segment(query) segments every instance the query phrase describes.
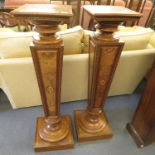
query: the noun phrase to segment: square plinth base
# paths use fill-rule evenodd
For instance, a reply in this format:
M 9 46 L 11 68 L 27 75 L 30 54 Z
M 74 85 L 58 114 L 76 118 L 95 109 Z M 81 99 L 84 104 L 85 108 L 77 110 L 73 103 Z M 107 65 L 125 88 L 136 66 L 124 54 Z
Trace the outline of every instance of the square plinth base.
M 112 138 L 112 130 L 108 123 L 108 121 L 106 127 L 100 132 L 96 133 L 92 133 L 94 134 L 86 132 L 80 128 L 79 123 L 79 116 L 86 111 L 82 110 L 76 110 L 78 111 L 74 111 L 74 115 L 76 127 L 77 136 L 77 140 L 80 142 L 91 141 L 102 139 L 105 139 Z M 100 117 L 104 117 L 105 118 L 104 114 Z
M 36 152 L 47 151 L 60 150 L 73 148 L 74 147 L 74 143 L 73 138 L 71 126 L 71 120 L 69 116 L 62 116 L 62 122 L 65 119 L 66 120 L 68 125 L 69 125 L 70 130 L 68 136 L 63 140 L 55 143 L 47 142 L 41 139 L 38 133 L 39 130 L 41 126 L 45 125 L 44 117 L 38 117 L 37 120 L 36 129 L 35 140 L 34 149 Z

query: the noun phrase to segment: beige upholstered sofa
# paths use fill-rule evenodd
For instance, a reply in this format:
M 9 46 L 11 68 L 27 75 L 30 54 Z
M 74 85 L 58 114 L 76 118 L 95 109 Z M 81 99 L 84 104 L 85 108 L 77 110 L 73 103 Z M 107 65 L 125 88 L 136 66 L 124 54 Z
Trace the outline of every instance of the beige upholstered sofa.
M 0 32 L 0 87 L 5 93 L 10 101 L 13 108 L 18 108 L 34 106 L 40 105 L 41 101 L 37 82 L 33 64 L 29 47 L 29 44 L 32 39 L 33 32 Z M 149 70 L 155 56 L 155 36 L 154 31 L 148 28 L 136 27 L 137 26 L 130 28 L 120 27 L 120 31 L 116 32 L 115 36 L 125 41 L 125 45 L 117 68 L 114 77 L 110 90 L 109 95 L 111 96 L 116 95 L 127 94 L 131 94 L 136 88 L 140 82 L 145 76 Z M 60 34 L 64 41 L 64 54 L 63 63 L 62 86 L 61 101 L 64 102 L 82 100 L 87 98 L 88 73 L 88 58 L 89 34 L 93 32 L 84 30 L 80 26 L 65 31 L 61 31 Z

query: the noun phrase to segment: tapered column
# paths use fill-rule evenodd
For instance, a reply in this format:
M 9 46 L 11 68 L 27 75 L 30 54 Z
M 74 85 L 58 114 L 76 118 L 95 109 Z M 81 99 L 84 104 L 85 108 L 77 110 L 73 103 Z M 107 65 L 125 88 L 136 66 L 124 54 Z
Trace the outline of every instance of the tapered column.
M 39 21 L 31 21 L 36 26 L 35 30 L 39 33 L 34 36 L 33 43 L 31 44 L 31 48 L 33 60 L 40 90 L 42 100 L 45 114 L 45 117 L 39 117 L 37 120 L 37 125 L 35 141 L 35 151 L 41 151 L 43 147 L 41 147 L 43 143 L 47 145 L 48 150 L 48 145 L 52 148 L 53 145 L 53 150 L 57 149 L 63 149 L 73 147 L 73 140 L 72 138 L 70 116 L 60 116 L 60 98 L 61 84 L 61 80 L 63 56 L 63 43 L 61 38 L 55 34 L 59 30 L 57 25 L 61 22 Z
M 64 21 L 68 21 L 72 15 L 72 11 L 71 6 L 46 5 L 36 4 L 38 5 L 32 4 L 34 5 L 25 5 L 17 9 L 12 12 L 16 17 L 21 18 L 26 18 L 30 20 L 33 25 L 35 25 L 35 29 L 36 33 L 33 38 L 33 41 L 30 46 L 35 69 L 40 91 L 45 117 L 38 117 L 37 120 L 35 138 L 35 143 L 34 147 L 35 151 L 43 151 L 73 148 L 73 139 L 71 127 L 71 118 L 67 115 L 61 116 L 60 111 L 60 104 L 61 82 L 62 74 L 63 52 L 64 47 L 62 39 L 55 33 L 59 31 L 59 24 Z
M 113 33 L 117 30 L 118 25 L 125 20 L 126 14 L 122 14 L 120 10 L 131 12 L 128 10 L 124 10 L 125 8 L 112 7 L 104 6 L 85 6 L 84 8 L 86 12 L 87 12 L 95 19 L 98 24 L 96 26 L 97 32 L 90 36 L 89 47 L 89 72 L 88 76 L 89 80 L 88 97 L 88 105 L 86 110 L 76 110 L 74 114 L 75 114 L 76 127 L 78 140 L 81 141 L 87 141 L 106 138 L 112 138 L 112 130 L 109 125 L 108 121 L 104 113 L 103 109 L 104 105 L 112 80 L 113 76 L 119 60 L 124 43 L 120 41 L 115 37 Z M 129 18 L 130 19 L 132 15 L 130 15 Z
M 127 128 L 129 132 L 133 138 L 138 147 L 142 148 L 154 142 L 155 142 L 155 60 L 147 82 L 144 92 L 139 102 L 139 104 L 136 110 L 133 118 L 130 123 L 127 124 Z
M 89 73 L 88 77 L 89 77 L 88 100 L 88 106 L 86 110 L 75 111 L 76 122 L 77 124 L 78 137 L 79 141 L 92 140 L 99 139 L 108 138 L 112 137 L 112 131 L 109 125 L 105 115 L 103 111 L 103 106 L 105 102 L 112 79 L 115 70 L 124 44 L 117 39 L 113 37 L 113 32 L 115 32 L 120 22 L 115 22 L 109 21 L 111 22 L 100 22 L 96 27 L 99 31 L 95 33 L 90 37 L 89 58 Z

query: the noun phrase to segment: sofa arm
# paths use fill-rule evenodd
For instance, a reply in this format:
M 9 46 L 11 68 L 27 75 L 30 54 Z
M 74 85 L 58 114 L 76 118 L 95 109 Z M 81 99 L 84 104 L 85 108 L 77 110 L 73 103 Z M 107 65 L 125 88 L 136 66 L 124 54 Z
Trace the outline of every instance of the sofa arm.
M 32 61 L 32 58 L 14 58 L 10 59 L 0 59 L 0 73 L 2 77 L 3 86 L 3 90 L 6 94 L 13 108 L 16 108 L 33 106 L 41 104 L 40 96 L 36 79 L 34 68 Z

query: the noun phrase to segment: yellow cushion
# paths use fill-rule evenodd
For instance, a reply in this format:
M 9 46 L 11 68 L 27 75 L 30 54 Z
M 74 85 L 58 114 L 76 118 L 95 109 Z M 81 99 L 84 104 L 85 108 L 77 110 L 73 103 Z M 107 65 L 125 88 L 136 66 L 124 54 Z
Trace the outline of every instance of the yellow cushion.
M 8 28 L 0 28 L 0 32 L 14 32 L 12 29 Z
M 82 39 L 83 45 L 83 50 L 82 48 L 83 53 L 88 53 L 89 47 L 89 36 L 93 33 L 95 32 L 88 30 L 84 30 L 83 41 Z
M 82 50 L 82 46 L 81 42 L 83 37 L 83 28 L 82 30 L 81 26 L 77 26 L 63 31 L 58 32 L 57 34 L 58 34 L 62 37 L 64 44 L 64 54 L 80 54 Z
M 123 49 L 124 51 L 129 50 L 138 50 L 145 49 L 147 46 L 151 37 L 154 32 L 152 29 L 148 28 L 142 28 L 144 29 L 133 30 L 135 31 L 130 30 L 132 31 L 122 32 L 116 32 L 115 35 L 116 37 L 121 38 L 119 39 L 125 42 L 125 44 Z
M 128 32 L 140 30 L 145 28 L 144 27 L 138 26 L 131 26 L 133 27 L 129 26 L 119 26 L 118 28 L 118 32 Z
M 150 44 L 155 48 L 155 33 L 154 33 L 151 38 L 150 40 Z
M 0 32 L 0 58 L 13 58 L 26 57 L 30 57 L 31 55 L 30 49 L 29 47 L 31 40 L 32 42 L 32 37 L 34 34 L 34 32 Z M 82 46 L 81 42 L 83 35 L 83 30 L 80 26 L 76 26 L 76 27 L 61 31 L 57 33 L 60 34 L 64 42 L 64 54 L 80 54 L 82 50 Z
M 120 39 L 125 41 L 125 45 L 123 50 L 137 50 L 144 49 L 148 47 L 149 40 L 151 37 L 153 33 L 153 30 L 149 28 L 145 28 L 140 26 L 127 27 L 123 26 L 119 26 L 118 28 L 118 32 L 115 33 L 115 36 L 119 37 Z M 90 36 L 93 32 L 94 31 L 84 30 L 84 34 L 82 42 L 83 42 L 83 51 L 84 53 L 88 53 L 89 43 L 89 34 Z M 155 47 L 155 35 L 153 36 L 150 43 L 154 45 L 151 45 Z
M 0 58 L 13 58 L 26 57 L 30 57 L 31 55 L 31 54 L 29 46 L 31 41 L 32 41 L 32 37 L 34 33 L 30 32 L 0 32 Z
M 67 24 L 62 24 L 64 25 L 59 25 L 59 27 L 61 31 L 66 30 L 67 30 Z

